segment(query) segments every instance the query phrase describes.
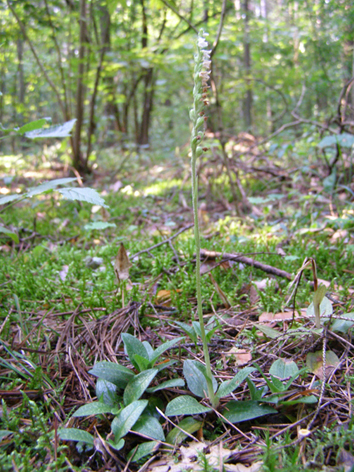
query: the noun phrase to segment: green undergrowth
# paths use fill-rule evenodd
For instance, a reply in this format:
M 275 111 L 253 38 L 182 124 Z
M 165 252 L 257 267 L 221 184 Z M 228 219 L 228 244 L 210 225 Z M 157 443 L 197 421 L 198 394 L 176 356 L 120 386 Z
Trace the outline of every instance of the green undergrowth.
M 193 227 L 171 240 L 173 247 L 165 243 L 133 258 L 135 254 L 163 241 L 191 222 L 191 211 L 180 206 L 180 190 L 190 205 L 188 184 L 179 189 L 181 178 L 163 180 L 161 176 L 159 181 L 123 183 L 122 191 L 114 192 L 103 182 L 107 211 L 84 203 L 61 200 L 54 194 L 19 203 L 1 214 L 3 224 L 19 233 L 20 245 L 1 237 L 0 292 L 0 321 L 3 359 L 0 376 L 0 390 L 25 392 L 9 402 L 4 395 L 0 430 L 12 431 L 0 445 L 0 470 L 30 470 L 34 463 L 37 470 L 80 470 L 93 453 L 80 446 L 81 464 L 70 464 L 71 457 L 77 458 L 76 446 L 64 444 L 56 438 L 54 414 L 62 410 L 68 392 L 66 381 L 53 373 L 38 351 L 43 349 L 43 339 L 35 334 L 43 322 L 39 319 L 49 313 L 57 313 L 64 324 L 79 305 L 84 309 L 91 309 L 91 319 L 99 320 L 104 314 L 96 309 L 105 309 L 104 315 L 113 312 L 134 301 L 139 304 L 139 323 L 145 329 L 158 329 L 175 321 L 190 323 L 195 309 L 195 275 Z M 286 188 L 279 190 L 248 180 L 248 193 L 256 195 L 252 204 L 260 210 L 239 218 L 232 209 L 219 210 L 205 188 L 201 188 L 201 203 L 207 203 L 201 230 L 201 246 L 204 250 L 244 255 L 295 276 L 307 256 L 316 260 L 318 277 L 330 282 L 330 291 L 338 296 L 344 313 L 352 308 L 352 297 L 348 290 L 353 287 L 354 248 L 350 238 L 352 228 L 352 204 L 342 205 L 336 218 L 329 218 L 328 205 L 315 198 L 304 200 L 301 194 Z M 282 312 L 289 293 L 289 280 L 278 277 L 270 278 L 264 271 L 237 261 L 226 266 L 206 267 L 202 280 L 203 312 L 210 316 L 216 311 L 224 309 L 224 303 L 208 275 L 210 270 L 217 285 L 237 313 L 255 309 L 255 321 L 261 312 L 276 313 Z M 292 446 L 294 435 L 270 441 L 263 429 L 256 433 L 263 441 L 263 467 L 265 471 L 288 470 L 292 472 L 319 468 L 319 464 L 338 464 L 343 449 L 352 454 L 353 428 L 350 422 L 344 431 L 332 426 L 306 439 L 306 462 L 299 463 L 299 445 Z M 125 297 L 119 292 L 113 263 L 122 242 L 132 263 L 129 273 L 130 287 L 125 287 Z M 298 287 L 295 306 L 298 310 L 307 308 L 313 299 L 312 276 L 308 270 Z M 168 324 L 151 315 L 151 305 L 164 305 L 161 291 L 167 292 Z M 246 330 L 243 341 L 255 356 L 259 336 L 255 328 Z M 48 353 L 55 351 L 57 336 L 54 326 L 44 343 Z M 224 432 L 221 421 L 216 429 L 206 429 L 205 437 L 213 441 Z M 250 285 L 268 278 L 269 283 L 253 297 Z M 108 223 L 112 225 L 104 229 L 94 229 L 86 226 L 93 223 Z M 27 338 L 27 351 L 16 350 L 12 346 L 20 343 Z M 86 351 L 84 360 L 89 368 L 96 360 Z M 71 402 L 64 412 L 68 416 L 77 409 Z M 347 234 L 335 239 L 333 233 L 346 229 Z M 104 431 L 109 431 L 109 426 L 101 416 L 100 423 Z M 232 204 L 230 188 L 226 185 L 224 194 Z M 222 370 L 223 360 L 215 354 L 217 364 Z M 216 339 L 224 340 L 222 329 L 217 332 Z M 100 258 L 96 266 L 89 265 L 92 258 Z M 348 384 L 353 391 L 353 377 L 348 378 Z M 93 424 L 82 422 L 83 429 Z M 93 391 L 94 382 L 88 386 Z

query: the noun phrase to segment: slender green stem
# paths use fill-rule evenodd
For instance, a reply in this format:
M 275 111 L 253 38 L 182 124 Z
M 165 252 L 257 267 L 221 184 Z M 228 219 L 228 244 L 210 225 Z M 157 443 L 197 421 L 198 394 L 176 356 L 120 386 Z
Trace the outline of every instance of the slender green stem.
M 198 212 L 198 181 L 196 167 L 197 158 L 196 153 L 197 144 L 191 146 L 192 152 L 191 164 L 192 172 L 192 186 L 193 202 L 194 224 L 194 234 L 196 258 L 196 283 L 197 305 L 197 310 L 203 346 L 203 351 L 206 368 L 207 376 L 208 395 L 213 407 L 217 406 L 217 401 L 215 397 L 212 381 L 212 376 L 210 358 L 206 336 L 203 317 L 202 304 L 201 284 L 200 265 L 200 238 Z

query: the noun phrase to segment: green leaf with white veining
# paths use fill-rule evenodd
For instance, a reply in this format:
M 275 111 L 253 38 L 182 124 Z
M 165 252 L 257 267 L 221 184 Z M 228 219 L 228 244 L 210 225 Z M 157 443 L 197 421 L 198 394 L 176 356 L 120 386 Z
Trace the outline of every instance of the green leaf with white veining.
M 223 382 L 222 383 L 219 388 L 217 392 L 217 397 L 220 398 L 224 397 L 228 395 L 234 391 L 248 376 L 249 374 L 255 370 L 255 368 L 250 367 L 246 367 L 240 371 L 230 380 Z
M 116 385 L 119 389 L 124 389 L 130 380 L 134 377 L 134 373 L 129 369 L 125 367 L 115 363 L 106 361 L 100 361 L 102 362 L 97 362 L 89 372 L 91 374 L 97 377 L 108 381 Z
M 197 335 L 193 327 L 186 323 L 178 321 L 174 321 L 173 324 L 178 326 L 183 329 L 186 333 L 192 340 L 196 345 L 198 341 Z
M 84 405 L 77 410 L 73 415 L 75 417 L 89 416 L 94 415 L 107 413 L 111 413 L 113 407 L 109 405 L 101 402 L 96 401 L 98 402 L 87 403 L 89 404 Z
M 149 441 L 147 442 L 142 443 L 136 448 L 135 448 L 128 453 L 127 457 L 128 461 L 132 456 L 134 457 L 130 461 L 135 462 L 139 460 L 147 455 L 152 454 L 156 452 L 160 446 L 161 443 L 158 441 Z
M 121 438 L 125 436 L 134 425 L 137 421 L 141 415 L 148 404 L 148 400 L 139 400 L 130 404 L 122 410 L 116 418 L 112 421 L 111 427 L 115 437 L 115 443 L 117 443 Z
M 148 387 L 158 372 L 158 369 L 149 369 L 135 376 L 129 382 L 126 387 L 124 391 L 123 399 L 125 406 L 139 399 Z
M 146 348 L 142 342 L 134 336 L 133 336 L 128 333 L 123 333 L 121 337 L 124 343 L 125 351 L 135 368 L 139 370 L 139 366 L 135 363 L 134 359 L 134 355 L 138 355 L 150 361 L 149 355 Z
M 58 189 L 59 192 L 65 199 L 82 201 L 108 208 L 108 205 L 106 205 L 104 199 L 99 195 L 97 191 L 91 188 L 83 188 L 68 188 Z
M 208 388 L 206 378 L 207 374 L 206 371 L 206 367 L 198 361 L 190 360 L 185 360 L 183 367 L 183 373 L 187 383 L 189 389 L 193 394 L 203 398 L 208 396 Z M 218 385 L 214 377 L 212 377 L 212 380 L 214 392 L 216 391 Z
M 158 419 L 152 416 L 142 414 L 135 424 L 132 429 L 133 431 L 138 432 L 149 438 L 161 441 L 165 441 L 165 438 L 162 427 Z
M 164 352 L 171 348 L 177 343 L 183 339 L 183 337 L 179 337 L 172 340 L 166 342 L 161 345 L 155 350 L 151 358 L 150 359 L 153 366 L 154 364 Z
M 120 439 L 116 444 L 113 440 L 109 439 L 107 441 L 110 446 L 111 447 L 116 450 L 118 451 L 122 449 L 124 447 L 125 441 L 122 439 Z
M 117 386 L 109 381 L 99 378 L 98 377 L 96 384 L 96 394 L 98 401 L 113 407 L 118 405 Z
M 275 409 L 266 405 L 261 405 L 256 401 L 251 400 L 249 401 L 231 401 L 227 403 L 226 408 L 222 411 L 222 415 L 229 421 L 232 423 L 237 423 L 257 418 L 265 415 L 277 413 Z
M 352 313 L 346 313 L 342 315 L 341 316 L 352 319 L 352 321 L 347 320 L 335 319 L 332 324 L 331 326 L 331 330 L 334 331 L 338 332 L 347 333 L 349 329 L 353 327 L 354 323 L 354 312 L 350 312 Z
M 211 408 L 205 407 L 198 402 L 195 398 L 187 395 L 177 397 L 170 402 L 168 404 L 165 412 L 166 416 L 170 416 L 189 415 L 199 414 L 208 412 L 213 410 Z
M 164 382 L 163 382 L 157 386 L 149 388 L 146 391 L 149 393 L 153 393 L 160 390 L 167 388 L 179 387 L 183 387 L 185 384 L 186 383 L 182 380 L 184 379 L 172 379 Z
M 61 440 L 83 442 L 92 446 L 94 445 L 94 438 L 91 434 L 86 431 L 74 428 L 63 428 L 58 430 L 58 435 Z
M 169 433 L 166 438 L 166 442 L 173 445 L 181 443 L 187 436 L 187 434 L 183 433 L 181 429 L 185 431 L 190 434 L 192 434 L 199 430 L 202 426 L 204 422 L 196 420 L 192 417 L 186 417 L 179 422 L 178 425 L 179 428 L 175 427 Z

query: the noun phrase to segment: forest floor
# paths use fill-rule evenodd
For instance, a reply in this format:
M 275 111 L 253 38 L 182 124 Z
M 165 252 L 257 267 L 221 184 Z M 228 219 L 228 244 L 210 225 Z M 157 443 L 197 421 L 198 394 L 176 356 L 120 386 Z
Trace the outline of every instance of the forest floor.
M 88 372 L 97 362 L 110 361 L 132 368 L 120 335 L 127 332 L 157 348 L 163 342 L 185 337 L 163 355 L 158 365 L 166 363 L 166 370 L 161 368 L 151 384 L 157 388 L 164 380 L 183 379 L 183 360 L 203 360 L 202 346 L 196 325 L 195 258 L 189 165 L 187 156 L 155 158 L 148 152 L 126 156 L 106 153 L 97 172 L 83 184 L 99 191 L 109 208 L 61 199 L 57 191 L 41 195 L 1 210 L 1 224 L 19 236 L 18 243 L 4 235 L 0 240 L 0 394 L 2 401 L 0 417 L 0 470 L 5 471 L 105 471 L 263 471 L 289 470 L 354 471 L 354 431 L 353 408 L 354 378 L 352 326 L 354 322 L 354 224 L 353 183 L 342 180 L 329 190 L 325 166 L 315 157 L 259 159 L 251 167 L 245 157 L 233 163 L 241 169 L 231 186 L 217 153 L 200 168 L 201 273 L 204 320 L 210 332 L 209 343 L 213 373 L 218 382 L 227 380 L 246 367 L 251 367 L 249 376 L 214 409 L 198 415 L 168 416 L 164 412 L 167 404 L 178 395 L 192 395 L 187 385 L 146 392 L 141 395 L 162 412 L 156 415 L 163 431 L 163 439 L 133 431 L 128 426 L 123 447 L 111 447 L 113 409 L 86 416 L 72 416 L 78 408 L 97 400 L 96 377 Z M 49 162 L 33 165 L 17 157 L 15 176 L 3 162 L 0 190 L 3 195 L 23 190 L 47 180 L 66 176 Z M 316 327 L 313 304 L 315 283 L 326 287 L 321 305 L 321 328 Z M 127 255 L 123 269 L 130 276 L 119 283 L 113 266 L 122 243 Z M 77 428 L 89 434 L 80 441 L 65 440 L 64 428 Z M 129 453 L 148 440 L 149 448 L 139 458 Z M 232 415 L 226 406 L 231 399 L 235 408 Z M 122 392 L 118 390 L 117 405 L 122 403 Z M 208 399 L 199 400 L 208 408 Z

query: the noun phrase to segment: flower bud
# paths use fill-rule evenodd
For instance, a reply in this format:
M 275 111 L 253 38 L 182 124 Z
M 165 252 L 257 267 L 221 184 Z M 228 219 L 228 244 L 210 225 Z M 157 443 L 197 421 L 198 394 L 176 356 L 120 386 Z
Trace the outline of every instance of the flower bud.
M 199 128 L 202 126 L 203 126 L 204 122 L 204 118 L 203 117 L 199 117 L 197 120 L 195 127 L 196 128 L 198 129 Z
M 199 157 L 203 154 L 204 151 L 203 150 L 200 146 L 197 146 L 196 151 L 196 156 Z

